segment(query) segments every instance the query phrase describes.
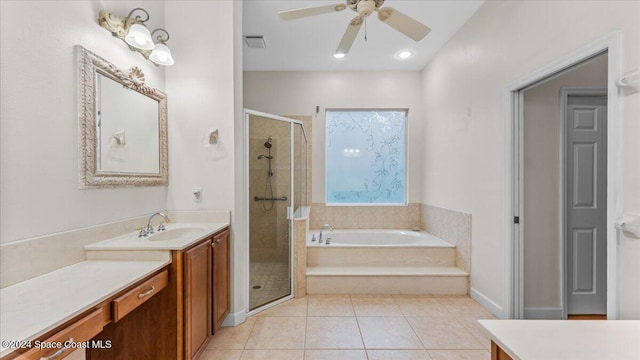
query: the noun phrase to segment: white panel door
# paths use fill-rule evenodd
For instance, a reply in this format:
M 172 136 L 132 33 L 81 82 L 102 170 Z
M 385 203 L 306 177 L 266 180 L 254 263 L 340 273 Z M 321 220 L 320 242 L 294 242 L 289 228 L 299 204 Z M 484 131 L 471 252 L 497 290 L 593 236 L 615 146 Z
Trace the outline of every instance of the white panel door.
M 567 276 L 567 314 L 606 314 L 607 264 L 606 252 L 607 248 L 606 215 L 607 191 L 607 157 L 606 150 L 607 100 L 606 96 L 573 96 L 569 95 L 566 108 L 565 177 L 566 225 L 565 229 Z

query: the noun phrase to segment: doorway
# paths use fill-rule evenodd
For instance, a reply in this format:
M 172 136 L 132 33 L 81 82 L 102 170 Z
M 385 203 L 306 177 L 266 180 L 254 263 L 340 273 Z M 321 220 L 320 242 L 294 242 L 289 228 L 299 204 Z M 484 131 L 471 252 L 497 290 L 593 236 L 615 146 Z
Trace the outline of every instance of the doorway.
M 524 122 L 525 93 L 555 80 L 587 63 L 600 60 L 604 63 L 601 73 L 603 83 L 599 85 L 576 83 L 560 87 L 605 88 L 608 106 L 604 111 L 607 115 L 606 146 L 606 186 L 605 211 L 604 226 L 599 230 L 606 244 L 606 254 L 600 255 L 607 261 L 599 267 L 607 269 L 602 274 L 606 280 L 596 281 L 601 285 L 606 283 L 605 310 L 608 319 L 617 319 L 617 293 L 615 247 L 616 235 L 614 225 L 620 210 L 617 190 L 619 175 L 619 159 L 616 155 L 619 147 L 620 136 L 618 124 L 620 101 L 615 83 L 620 71 L 619 65 L 620 53 L 618 32 L 599 40 L 509 85 L 505 94 L 509 111 L 505 113 L 509 140 L 506 145 L 508 164 L 506 196 L 507 205 L 505 215 L 508 220 L 505 229 L 510 240 L 504 245 L 508 256 L 506 279 L 507 288 L 505 316 L 509 318 L 567 319 L 567 296 L 565 289 L 570 285 L 566 277 L 566 251 L 563 240 L 566 236 L 564 197 L 566 191 L 563 161 L 565 143 L 561 109 L 559 105 L 547 119 L 552 119 L 557 129 L 553 135 L 544 137 L 549 145 L 538 149 L 553 162 L 550 173 L 548 164 L 525 172 L 526 164 L 530 160 L 524 149 L 528 145 L 524 135 L 536 133 L 526 129 L 528 124 Z M 541 190 L 529 192 L 528 199 L 525 195 L 526 182 L 535 184 L 555 187 L 555 193 Z M 540 212 L 537 219 L 531 217 L 528 207 L 550 199 L 545 211 Z M 553 245 L 552 251 L 531 251 L 530 244 L 546 244 Z M 527 230 L 546 231 L 546 235 L 526 236 Z M 552 96 L 558 104 L 562 101 L 559 87 Z M 583 247 L 579 252 L 586 253 L 588 249 Z M 530 255 L 534 255 L 534 260 L 524 258 Z M 580 287 L 586 285 L 583 277 Z M 538 291 L 550 288 L 552 292 Z M 604 61 L 601 56 L 608 57 Z

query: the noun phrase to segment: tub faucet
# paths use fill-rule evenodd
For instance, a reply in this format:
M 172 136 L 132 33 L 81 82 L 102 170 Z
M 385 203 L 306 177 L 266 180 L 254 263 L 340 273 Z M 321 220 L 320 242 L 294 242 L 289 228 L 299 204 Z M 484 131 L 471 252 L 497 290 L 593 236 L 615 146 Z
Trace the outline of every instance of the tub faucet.
M 330 224 L 324 224 L 321 229 L 319 235 L 319 240 L 318 238 L 319 243 L 322 243 L 322 239 L 323 231 L 329 229 L 332 233 L 334 230 Z
M 167 215 L 161 212 L 156 212 L 150 216 L 147 224 L 146 229 L 147 234 L 153 234 L 154 232 L 153 228 L 151 224 L 152 219 L 156 216 L 160 216 L 164 218 L 164 221 L 168 223 L 170 220 Z M 164 222 L 161 222 L 158 227 L 158 231 L 165 231 Z

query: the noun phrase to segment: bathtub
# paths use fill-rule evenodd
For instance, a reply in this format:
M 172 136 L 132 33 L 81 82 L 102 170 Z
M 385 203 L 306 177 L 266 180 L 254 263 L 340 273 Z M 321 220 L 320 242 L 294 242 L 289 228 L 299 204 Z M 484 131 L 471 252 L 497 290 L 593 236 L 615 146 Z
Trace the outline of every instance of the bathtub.
M 313 235 L 318 238 L 319 230 L 310 230 L 307 235 L 306 258 L 306 289 L 309 294 L 468 294 L 468 274 L 460 269 L 456 268 L 456 246 L 427 232 L 406 230 L 339 230 L 323 232 L 323 242 L 312 241 Z M 332 238 L 329 246 L 324 242 L 328 238 Z
M 319 230 L 312 230 L 307 234 L 307 247 L 448 247 L 453 248 L 453 245 L 429 233 L 422 231 L 400 230 L 377 230 L 359 229 L 357 230 L 347 230 L 323 231 L 323 243 L 321 244 L 317 241 L 313 241 L 313 234 L 317 240 L 319 238 Z M 326 238 L 331 238 L 330 246 L 325 244 Z

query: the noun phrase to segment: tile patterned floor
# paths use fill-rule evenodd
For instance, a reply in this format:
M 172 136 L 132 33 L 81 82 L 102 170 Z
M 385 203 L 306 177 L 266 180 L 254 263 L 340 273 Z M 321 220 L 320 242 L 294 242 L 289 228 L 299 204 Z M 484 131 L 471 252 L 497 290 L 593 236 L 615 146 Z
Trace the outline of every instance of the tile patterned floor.
M 303 298 L 291 300 L 248 318 L 244 324 L 233 328 L 223 328 L 213 337 L 199 360 L 426 360 L 490 360 L 490 340 L 480 331 L 477 319 L 494 318 L 494 316 L 468 296 L 423 296 L 311 295 Z
M 290 294 L 290 287 L 289 264 L 284 262 L 283 263 L 273 262 L 252 262 L 250 265 L 250 306 L 251 310 L 261 305 Z M 254 289 L 257 285 L 261 288 Z

